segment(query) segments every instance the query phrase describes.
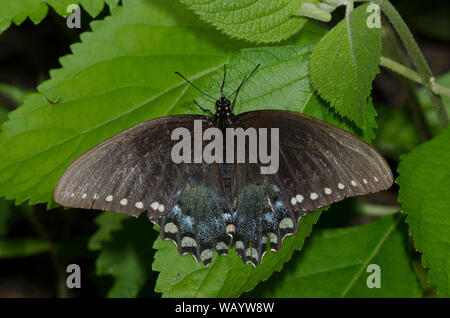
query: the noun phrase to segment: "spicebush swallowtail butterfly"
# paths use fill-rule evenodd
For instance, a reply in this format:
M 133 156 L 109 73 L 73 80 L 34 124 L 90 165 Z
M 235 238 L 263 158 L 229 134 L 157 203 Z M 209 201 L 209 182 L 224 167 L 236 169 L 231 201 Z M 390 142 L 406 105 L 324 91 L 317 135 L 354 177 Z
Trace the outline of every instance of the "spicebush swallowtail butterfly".
M 219 255 L 227 254 L 232 245 L 245 263 L 250 262 L 255 266 L 261 263 L 268 244 L 272 250 L 279 251 L 285 236 L 297 232 L 299 218 L 309 212 L 349 197 L 387 190 L 393 182 L 391 170 L 380 154 L 370 146 L 353 135 L 322 121 L 295 112 L 278 110 L 252 111 L 235 115 L 233 111 L 239 91 L 251 76 L 245 77 L 238 89 L 228 97 L 234 96 L 232 103 L 224 94 L 225 69 L 220 98 L 216 102 L 216 113 L 205 110 L 197 103 L 199 107 L 210 115 L 181 115 L 169 116 L 146 121 L 116 135 L 88 151 L 71 164 L 58 181 L 54 196 L 56 202 L 64 206 L 114 211 L 137 217 L 146 210 L 151 221 L 158 224 L 161 238 L 174 240 L 180 254 L 191 253 L 206 265 L 210 263 L 215 249 Z M 171 158 L 171 151 L 178 141 L 172 140 L 171 133 L 177 128 L 183 127 L 193 134 L 195 120 L 201 121 L 204 127 L 231 128 L 278 128 L 279 156 L 278 172 L 271 174 L 261 174 L 262 162 L 228 163 L 175 163 Z M 197 89 L 201 90 L 182 76 L 187 81 Z

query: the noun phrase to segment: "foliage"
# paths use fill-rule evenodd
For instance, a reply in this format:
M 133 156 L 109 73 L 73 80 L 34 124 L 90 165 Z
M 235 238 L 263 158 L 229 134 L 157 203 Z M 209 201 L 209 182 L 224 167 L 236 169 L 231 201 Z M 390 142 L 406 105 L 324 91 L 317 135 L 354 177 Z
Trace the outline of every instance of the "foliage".
M 310 73 L 314 86 L 322 97 L 331 103 L 341 115 L 348 117 L 356 123 L 358 127 L 365 128 L 367 124 L 365 115 L 367 111 L 367 99 L 371 90 L 371 84 L 375 76 L 379 71 L 378 65 L 381 53 L 381 28 L 368 28 L 366 22 L 368 17 L 366 5 L 359 7 L 324 36 L 315 48 L 311 57 Z
M 180 0 L 199 15 L 201 19 L 212 24 L 229 36 L 247 40 L 251 42 L 257 42 L 270 43 L 280 41 L 288 38 L 299 31 L 307 22 L 306 18 L 298 17 L 293 14 L 299 9 L 302 3 L 311 2 L 318 2 L 313 0 L 248 0 L 238 1 L 216 0 Z
M 305 247 L 304 253 L 298 253 L 282 274 L 272 278 L 260 288 L 262 296 L 271 297 L 421 297 L 421 291 L 411 265 L 408 260 L 407 242 L 405 234 L 406 228 L 403 222 L 404 217 L 397 215 L 392 215 L 366 224 L 352 227 L 333 229 L 317 230 L 313 232 Z M 369 264 L 376 264 L 380 266 L 382 288 L 367 288 L 366 282 L 368 275 L 366 269 Z
M 153 257 L 153 251 L 150 247 L 150 242 L 155 241 L 156 235 L 148 221 L 145 217 L 138 220 L 127 218 L 122 215 L 113 214 L 107 212 L 97 217 L 96 222 L 100 227 L 99 231 L 90 239 L 89 246 L 92 249 L 101 251 L 96 262 L 97 275 L 112 275 L 114 278 L 114 283 L 108 293 L 108 297 L 136 297 L 148 278 L 151 274 L 149 270 Z
M 69 5 L 74 4 L 79 4 L 93 17 L 97 16 L 102 10 L 106 1 L 109 6 L 112 9 L 118 4 L 119 0 L 58 0 L 23 0 L 19 1 L 2 1 L 0 4 L 0 34 L 9 27 L 12 22 L 17 25 L 21 25 L 27 17 L 34 23 L 37 24 L 45 18 L 48 12 L 48 7 L 50 6 L 59 14 L 63 16 L 67 16 L 70 14 L 66 10 Z
M 191 101 L 196 98 L 205 108 L 214 109 L 214 104 L 173 73 L 180 72 L 211 95 L 218 96 L 224 64 L 228 64 L 225 94 L 230 94 L 259 62 L 261 66 L 239 95 L 236 113 L 259 109 L 281 109 L 301 112 L 339 126 L 371 143 L 378 134 L 376 145 L 394 158 L 413 149 L 419 142 L 405 110 L 380 110 L 378 133 L 376 119 L 377 113 L 371 98 L 372 82 L 379 70 L 382 42 L 382 29 L 367 27 L 367 5 L 358 6 L 329 31 L 297 15 L 303 4 L 325 9 L 330 0 L 247 0 L 236 2 L 221 0 L 122 0 L 91 1 L 21 0 L 0 3 L 0 34 L 12 23 L 21 24 L 27 17 L 36 24 L 44 19 L 50 7 L 65 18 L 68 3 L 78 3 L 94 18 L 108 5 L 111 10 L 106 18 L 92 22 L 88 31 L 81 34 L 80 41 L 71 46 L 71 54 L 60 58 L 61 68 L 50 71 L 50 78 L 37 87 L 37 91 L 23 96 L 22 89 L 1 85 L 0 94 L 14 100 L 23 99 L 23 105 L 10 112 L 0 104 L 0 122 L 4 122 L 0 134 L 0 195 L 16 203 L 47 204 L 47 208 L 54 208 L 53 193 L 58 178 L 74 159 L 103 140 L 143 121 L 166 115 L 201 112 Z M 106 212 L 94 219 L 98 229 L 90 238 L 75 240 L 96 255 L 96 275 L 113 277 L 105 294 L 110 297 L 135 297 L 145 292 L 148 284 L 164 297 L 238 297 L 242 295 L 273 297 L 421 297 L 422 293 L 412 267 L 404 218 L 399 215 L 390 215 L 363 225 L 320 229 L 319 215 L 332 215 L 333 205 L 328 212 L 316 211 L 300 220 L 299 233 L 285 238 L 283 248 L 277 253 L 268 250 L 262 264 L 256 268 L 242 262 L 232 249 L 226 257 L 215 254 L 209 267 L 198 264 L 191 255 L 180 256 L 172 242 L 161 240 L 145 215 L 137 219 Z M 440 135 L 403 157 L 399 169 L 400 200 L 416 249 L 423 253 L 423 265 L 429 268 L 429 281 L 437 287 L 440 296 L 449 296 L 449 200 L 449 128 Z M 0 200 L 0 258 L 15 258 L 47 252 L 54 258 L 71 259 L 78 257 L 62 251 L 74 242 L 67 240 L 56 246 L 50 238 L 10 235 L 11 203 Z M 366 283 L 368 264 L 379 264 L 382 272 L 382 289 L 368 289 Z M 439 125 L 434 111 L 423 90 L 417 94 L 434 134 L 439 134 Z M 448 86 L 447 76 L 437 81 Z M 38 224 L 38 233 L 46 227 Z M 76 212 L 61 211 L 65 216 Z M 342 225 L 335 220 L 334 227 Z
M 413 237 L 416 249 L 423 253 L 422 259 L 423 265 L 430 268 L 429 279 L 431 283 L 438 286 L 438 294 L 442 297 L 450 297 L 450 273 L 449 269 L 450 249 L 450 223 L 449 219 L 450 203 L 450 127 L 447 127 L 443 132 L 432 140 L 422 145 L 403 157 L 398 170 L 400 174 L 397 182 L 400 186 L 399 199 L 403 209 L 408 214 L 407 221 L 410 226 L 410 231 Z

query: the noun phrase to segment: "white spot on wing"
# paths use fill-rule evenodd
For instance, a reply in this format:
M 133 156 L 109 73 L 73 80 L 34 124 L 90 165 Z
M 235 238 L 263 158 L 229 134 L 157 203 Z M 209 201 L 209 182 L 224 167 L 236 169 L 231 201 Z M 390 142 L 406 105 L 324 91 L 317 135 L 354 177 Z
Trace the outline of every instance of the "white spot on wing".
M 342 183 L 338 183 L 338 188 L 341 189 L 341 190 L 345 188 L 345 185 Z
M 280 223 L 279 225 L 280 229 L 284 229 L 293 228 L 294 226 L 293 222 L 291 218 L 283 218 Z
M 178 232 L 178 228 L 177 227 L 174 223 L 170 222 L 169 222 L 165 224 L 164 228 L 164 232 L 169 233 L 170 233 L 174 234 Z
M 159 203 L 155 201 L 156 202 L 153 202 L 150 206 L 153 210 L 157 210 L 159 207 Z
M 302 196 L 303 195 L 297 194 L 295 198 L 296 198 L 297 202 L 300 203 L 304 200 L 304 197 Z
M 193 238 L 189 237 L 185 236 L 187 237 L 183 237 L 183 239 L 181 241 L 181 246 L 184 247 L 196 247 L 197 245 L 196 241 Z
M 313 192 L 310 194 L 310 199 L 313 200 L 315 200 L 319 197 L 317 193 Z
M 379 180 L 375 175 L 374 178 L 375 182 L 379 182 Z
M 212 258 L 213 254 L 213 251 L 210 249 L 207 249 L 203 250 L 200 256 L 200 259 L 203 261 L 207 260 Z
M 357 182 L 355 180 L 351 180 L 351 185 L 355 187 L 357 186 Z
M 87 194 L 85 193 L 82 195 L 82 199 L 85 199 L 87 196 Z
M 368 183 L 367 179 L 364 178 L 363 180 L 364 184 L 368 184 Z
M 237 241 L 236 244 L 236 249 L 244 249 L 244 245 L 242 241 Z
M 298 202 L 297 201 L 295 197 L 292 197 L 291 200 L 291 204 L 294 205 Z
M 125 198 L 123 198 L 120 202 L 120 203 L 122 206 L 126 206 L 128 202 L 129 201 Z
M 324 188 L 324 190 L 325 194 L 330 195 L 332 194 L 332 190 L 329 188 L 328 187 Z
M 246 256 L 251 257 L 256 260 L 258 260 L 258 253 L 256 249 L 252 247 L 253 248 L 247 248 L 246 252 Z
M 159 212 L 164 212 L 165 208 L 163 204 L 160 204 L 158 207 Z
M 228 246 L 223 242 L 218 242 L 216 245 L 216 250 L 227 250 L 228 248 Z
M 111 202 L 113 200 L 113 196 L 112 195 L 108 195 L 110 196 L 107 196 L 105 200 L 108 202 Z
M 277 244 L 278 243 L 278 239 L 276 235 L 273 233 L 269 233 L 269 238 L 271 243 Z
M 135 207 L 139 209 L 143 209 L 144 207 L 143 202 L 136 202 Z

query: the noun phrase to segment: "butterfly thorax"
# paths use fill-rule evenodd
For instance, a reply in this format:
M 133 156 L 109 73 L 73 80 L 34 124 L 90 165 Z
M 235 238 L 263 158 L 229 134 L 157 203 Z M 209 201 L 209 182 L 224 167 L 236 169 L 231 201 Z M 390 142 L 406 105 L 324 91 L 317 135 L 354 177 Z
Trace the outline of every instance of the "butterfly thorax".
M 231 104 L 230 100 L 223 96 L 216 101 L 216 112 L 213 118 L 213 122 L 214 126 L 218 128 L 226 135 L 225 130 L 227 128 L 234 127 L 234 123 L 236 118 L 232 111 Z M 230 199 L 231 195 L 231 189 L 232 165 L 225 163 L 225 158 L 223 158 L 223 163 L 219 165 L 219 172 L 223 181 L 224 189 L 227 198 Z M 224 137 L 223 144 L 223 154 L 225 157 L 226 151 L 226 141 Z
M 220 129 L 224 132 L 227 127 L 232 127 L 234 122 L 235 116 L 232 111 L 231 104 L 230 100 L 229 100 L 225 97 L 221 97 L 220 99 L 216 101 L 216 112 L 213 119 L 214 123 L 215 126 Z

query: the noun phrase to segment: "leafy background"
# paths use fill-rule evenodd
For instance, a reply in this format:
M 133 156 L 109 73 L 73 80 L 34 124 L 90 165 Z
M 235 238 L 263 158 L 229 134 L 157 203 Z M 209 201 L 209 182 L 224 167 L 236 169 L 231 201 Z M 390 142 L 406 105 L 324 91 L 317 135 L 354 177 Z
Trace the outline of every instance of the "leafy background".
M 449 197 L 449 130 L 440 132 L 437 119 L 424 91 L 377 67 L 381 54 L 400 60 L 388 32 L 365 28 L 365 6 L 356 7 L 346 24 L 341 8 L 334 13 L 332 24 L 321 24 L 294 14 L 302 3 L 318 1 L 249 1 L 171 0 L 41 1 L 23 0 L 0 3 L 0 10 L 0 66 L 0 192 L 0 242 L 0 296 L 221 297 L 399 297 L 449 296 L 449 202 L 443 199 Z M 172 73 L 178 70 L 212 95 L 218 93 L 224 63 L 228 65 L 227 93 L 231 91 L 255 67 L 255 61 L 263 65 L 240 95 L 237 111 L 280 108 L 302 112 L 341 127 L 372 143 L 386 156 L 395 172 L 400 162 L 398 183 L 390 191 L 334 204 L 325 211 L 317 211 L 302 219 L 299 234 L 286 238 L 281 252 L 268 252 L 259 268 L 243 264 L 233 251 L 226 257 L 215 256 L 207 268 L 195 262 L 191 255 L 179 256 L 173 243 L 158 239 L 157 231 L 144 216 L 136 219 L 108 212 L 83 211 L 58 207 L 53 201 L 54 186 L 62 172 L 77 156 L 108 137 L 145 120 L 169 114 L 198 113 L 191 100 L 195 98 L 212 109 L 213 105 Z M 420 24 L 415 29 L 423 47 L 441 84 L 449 87 L 448 53 L 442 40 L 449 40 L 444 27 L 441 33 Z M 65 269 L 69 263 L 79 263 L 83 270 L 82 290 L 66 290 Z M 82 30 L 67 29 L 64 20 L 67 3 L 80 3 L 82 8 Z M 417 20 L 414 13 L 436 11 L 423 0 L 407 6 L 401 0 L 398 5 L 408 22 Z M 382 269 L 382 289 L 367 289 L 365 268 L 370 264 L 380 264 Z M 424 132 L 411 117 L 411 105 L 418 105 L 427 124 Z M 439 25 L 444 19 L 437 10 L 433 23 Z M 396 202 L 399 187 L 402 209 Z

